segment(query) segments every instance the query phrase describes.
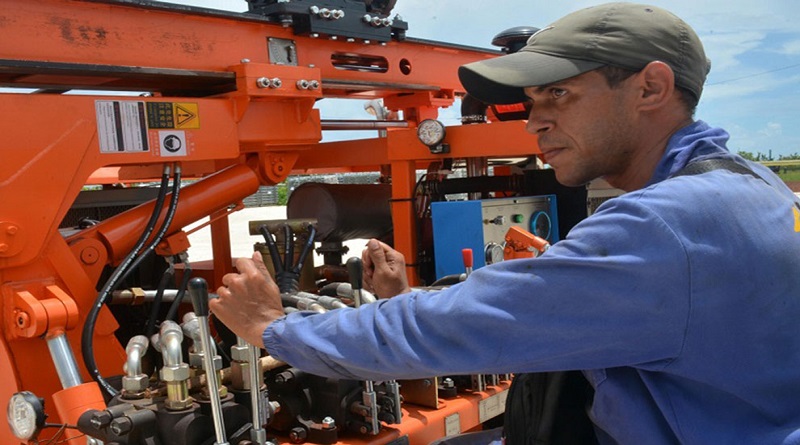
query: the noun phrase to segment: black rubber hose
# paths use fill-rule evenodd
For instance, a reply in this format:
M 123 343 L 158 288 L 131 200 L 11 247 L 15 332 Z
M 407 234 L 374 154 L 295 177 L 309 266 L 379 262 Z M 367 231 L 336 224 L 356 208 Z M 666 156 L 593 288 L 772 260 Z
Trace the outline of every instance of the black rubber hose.
M 309 233 L 308 238 L 305 244 L 302 249 L 297 262 L 291 271 L 298 274 L 301 272 L 302 268 L 307 256 L 314 244 L 314 240 L 316 235 L 316 230 L 312 224 L 309 224 L 307 229 Z
M 155 203 L 154 210 L 140 238 L 134 247 L 114 271 L 104 285 L 87 316 L 82 332 L 81 339 L 82 356 L 86 367 L 92 377 L 105 392 L 112 398 L 120 392 L 102 378 L 96 364 L 93 348 L 93 338 L 94 328 L 100 311 L 109 298 L 112 292 L 135 259 L 154 229 L 161 211 L 163 207 L 169 185 L 170 167 L 165 165 L 158 196 Z
M 289 224 L 283 224 L 284 236 L 284 269 L 289 271 L 293 271 L 292 266 L 294 259 L 294 234 L 292 229 Z
M 158 314 L 162 302 L 164 290 L 166 289 L 167 284 L 171 281 L 174 276 L 174 274 L 171 267 L 163 272 L 155 297 L 153 301 L 152 306 L 145 330 L 145 334 L 148 339 L 155 333 Z
M 156 235 L 150 243 L 137 257 L 133 263 L 128 269 L 120 280 L 123 281 L 128 278 L 129 274 L 139 266 L 143 260 L 147 258 L 156 248 L 166 234 L 174 218 L 176 212 L 181 182 L 181 169 L 179 165 L 175 164 L 171 198 L 168 209 L 163 222 Z
M 259 226 L 259 230 L 264 238 L 268 248 L 273 265 L 275 273 L 283 272 L 283 267 L 277 247 L 276 243 L 268 229 L 266 225 Z
M 190 281 L 192 273 L 192 269 L 188 260 L 184 260 L 184 265 L 183 276 L 176 295 L 171 305 L 165 318 L 165 320 L 175 320 L 181 303 L 185 295 L 189 281 Z

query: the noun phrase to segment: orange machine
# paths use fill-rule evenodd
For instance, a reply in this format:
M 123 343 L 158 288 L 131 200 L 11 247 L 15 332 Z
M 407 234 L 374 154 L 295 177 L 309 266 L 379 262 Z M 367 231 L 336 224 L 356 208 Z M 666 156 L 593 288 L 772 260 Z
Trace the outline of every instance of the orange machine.
M 291 175 L 320 171 L 380 171 L 391 185 L 391 211 L 396 249 L 415 259 L 419 243 L 415 203 L 416 170 L 436 163 L 463 160 L 486 166 L 487 159 L 526 156 L 537 151 L 535 139 L 525 133 L 522 122 L 495 122 L 446 128 L 447 150 L 434 150 L 418 140 L 417 126 L 465 94 L 455 75 L 459 65 L 497 55 L 493 51 L 405 38 L 405 24 L 390 17 L 392 2 L 325 1 L 323 9 L 305 1 L 250 1 L 250 13 L 232 13 L 143 0 L 5 0 L 0 21 L 0 86 L 24 89 L 7 91 L 0 99 L 0 295 L 3 319 L 0 343 L 0 399 L 9 402 L 9 418 L 28 434 L 45 423 L 68 426 L 46 428 L 39 437 L 75 444 L 98 442 L 75 428 L 88 411 L 96 428 L 113 426 L 105 441 L 116 443 L 169 443 L 164 431 L 134 437 L 125 430 L 138 422 L 162 422 L 160 410 L 165 390 L 147 386 L 160 376 L 139 370 L 139 344 L 120 328 L 131 321 L 115 318 L 102 295 L 109 271 L 135 259 L 144 249 L 137 240 L 151 242 L 160 231 L 159 253 L 177 257 L 187 244 L 181 228 L 211 214 L 215 260 L 204 276 L 214 290 L 222 275 L 232 270 L 226 213 L 263 185 L 279 184 Z M 506 380 L 468 391 L 446 401 L 435 396 L 426 409 L 405 401 L 405 422 L 385 423 L 378 435 L 342 435 L 338 441 L 384 443 L 407 435 L 414 445 L 451 432 L 470 430 L 501 411 Z M 62 227 L 62 222 L 84 187 L 111 175 L 114 183 L 178 179 L 182 177 L 203 179 L 170 194 L 85 227 Z M 330 98 L 359 100 L 380 99 L 389 110 L 402 116 L 400 120 L 324 121 L 314 104 Z M 338 128 L 387 129 L 384 135 L 371 139 L 320 143 L 322 130 Z M 123 405 L 106 388 L 93 377 L 122 375 L 129 388 L 144 384 L 137 400 L 130 389 Z M 86 320 L 93 322 L 88 341 L 97 369 L 90 369 L 77 357 L 86 356 Z M 21 443 L 5 423 L 0 426 L 0 444 Z M 161 377 L 172 390 L 182 372 L 179 365 Z M 414 284 L 420 284 L 417 266 L 409 260 L 409 274 Z M 169 391 L 168 398 L 180 412 L 181 394 Z M 205 427 L 206 436 L 185 443 L 206 443 L 215 436 Z M 167 350 L 168 331 L 161 332 L 160 347 Z M 141 237 L 144 227 L 152 227 L 152 237 Z M 246 435 L 238 443 L 258 443 Z

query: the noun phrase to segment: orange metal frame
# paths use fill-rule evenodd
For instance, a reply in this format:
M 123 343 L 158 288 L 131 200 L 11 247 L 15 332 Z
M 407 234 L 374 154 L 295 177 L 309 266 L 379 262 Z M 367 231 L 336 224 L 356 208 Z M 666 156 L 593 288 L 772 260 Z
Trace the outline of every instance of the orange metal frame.
M 74 423 L 82 410 L 104 406 L 94 383 L 63 391 L 49 356 L 45 336 L 64 331 L 78 357 L 82 324 L 96 297 L 95 287 L 104 265 L 115 265 L 129 252 L 153 204 L 131 210 L 91 228 L 64 236 L 58 227 L 84 185 L 110 172 L 122 180 L 145 180 L 159 177 L 163 163 L 180 162 L 185 174 L 208 177 L 182 191 L 178 211 L 169 232 L 175 234 L 188 224 L 210 214 L 224 215 L 225 209 L 255 192 L 259 186 L 280 183 L 290 175 L 319 169 L 391 171 L 395 246 L 409 258 L 416 257 L 416 232 L 412 197 L 416 169 L 442 157 L 458 158 L 527 156 L 539 150 L 520 122 L 449 127 L 446 136 L 452 152 L 434 155 L 415 138 L 418 121 L 436 117 L 440 108 L 449 106 L 464 93 L 456 74 L 459 65 L 495 56 L 491 51 L 411 40 L 378 45 L 293 35 L 292 30 L 258 17 L 228 13 L 210 14 L 188 9 L 145 7 L 128 2 L 65 0 L 5 0 L 0 37 L 0 86 L 40 88 L 44 94 L 3 94 L 0 106 L 0 302 L 3 319 L 0 346 L 0 400 L 7 401 L 14 392 L 26 389 L 46 398 L 46 404 L 57 408 L 49 420 Z M 186 150 L 175 156 L 163 154 L 160 130 L 140 125 L 151 150 L 105 152 L 99 112 L 102 104 L 147 107 L 151 102 L 183 107 L 188 121 L 172 125 L 181 132 Z M 314 103 L 324 98 L 381 99 L 390 110 L 401 111 L 409 128 L 389 130 L 386 136 L 367 140 L 320 143 L 322 122 Z M 113 335 L 118 323 L 105 309 L 98 318 L 94 343 L 101 373 L 118 374 L 124 359 L 124 350 Z M 231 269 L 226 217 L 212 223 L 215 250 L 213 282 Z M 386 72 L 340 69 L 332 61 L 339 55 L 385 59 Z M 293 40 L 298 66 L 270 63 L 268 39 Z M 153 91 L 150 97 L 106 95 L 63 95 L 56 92 L 71 89 Z M 0 443 L 16 443 L 4 421 L 0 422 Z M 259 78 L 281 78 L 282 88 L 261 88 Z M 299 80 L 319 81 L 320 89 L 300 89 L 295 86 Z M 417 284 L 416 270 L 409 268 L 412 284 Z M 81 363 L 83 381 L 91 381 Z

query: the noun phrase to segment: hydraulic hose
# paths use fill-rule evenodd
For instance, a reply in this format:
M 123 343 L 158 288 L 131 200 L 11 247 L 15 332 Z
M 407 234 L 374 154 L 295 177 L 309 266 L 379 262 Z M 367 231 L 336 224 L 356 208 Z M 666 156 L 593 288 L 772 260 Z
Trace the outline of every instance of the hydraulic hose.
M 104 285 L 87 316 L 81 335 L 82 355 L 84 364 L 92 377 L 105 392 L 112 398 L 120 392 L 109 384 L 100 374 L 94 357 L 93 340 L 94 328 L 100 311 L 123 276 L 134 262 L 137 254 L 145 244 L 155 227 L 164 204 L 169 183 L 170 171 L 170 166 L 165 164 L 158 196 L 151 216 L 142 234 L 134 247 L 114 271 Z
M 179 164 L 174 164 L 174 173 L 172 189 L 172 193 L 167 213 L 163 222 L 158 232 L 151 242 L 138 256 L 119 281 L 124 281 L 132 271 L 136 269 L 141 263 L 145 259 L 154 251 L 163 238 L 169 228 L 176 213 L 181 181 L 181 168 Z
M 145 334 L 149 339 L 155 332 L 156 327 L 155 327 L 158 315 L 163 298 L 163 295 L 167 285 L 172 279 L 174 276 L 171 265 L 162 275 L 160 282 L 153 301 L 152 306 L 146 326 Z
M 184 259 L 184 265 L 183 276 L 180 284 L 178 288 L 178 292 L 170 307 L 164 320 L 175 320 L 179 309 L 187 289 L 188 284 L 192 274 L 192 269 L 188 259 Z

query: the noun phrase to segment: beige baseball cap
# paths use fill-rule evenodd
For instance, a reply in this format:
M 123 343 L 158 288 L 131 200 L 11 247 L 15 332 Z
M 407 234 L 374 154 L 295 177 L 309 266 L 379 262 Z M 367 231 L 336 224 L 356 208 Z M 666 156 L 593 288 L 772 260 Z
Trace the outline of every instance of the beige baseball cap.
M 459 78 L 468 93 L 486 103 L 499 104 L 517 103 L 526 100 L 522 88 L 545 85 L 570 78 L 603 66 L 613 66 L 638 71 L 652 61 L 661 61 L 669 65 L 674 72 L 676 85 L 687 89 L 699 99 L 710 65 L 699 38 L 689 25 L 669 11 L 653 6 L 632 3 L 616 2 L 591 7 L 574 12 L 541 29 L 529 38 L 526 46 L 515 53 L 464 65 L 459 68 Z

